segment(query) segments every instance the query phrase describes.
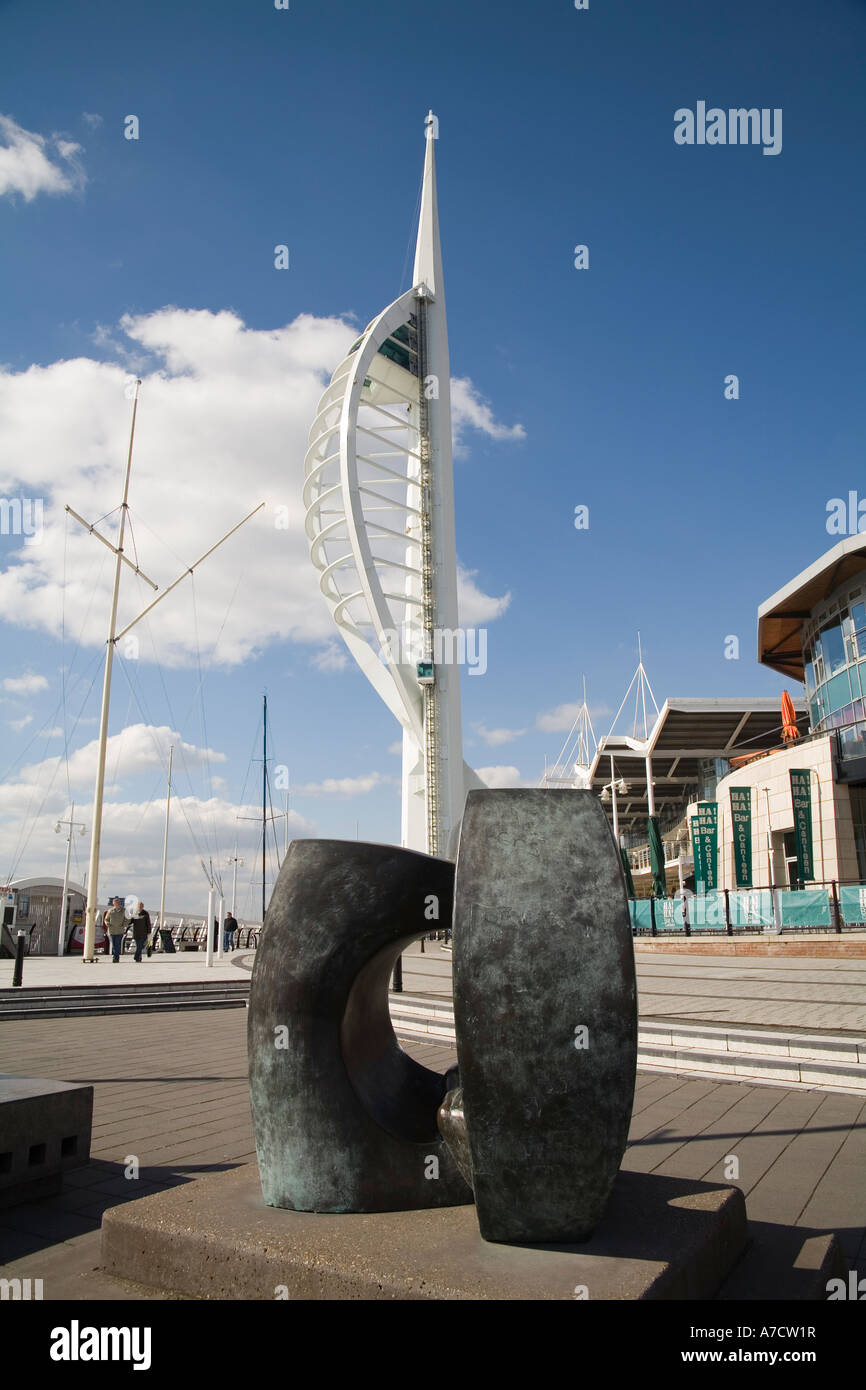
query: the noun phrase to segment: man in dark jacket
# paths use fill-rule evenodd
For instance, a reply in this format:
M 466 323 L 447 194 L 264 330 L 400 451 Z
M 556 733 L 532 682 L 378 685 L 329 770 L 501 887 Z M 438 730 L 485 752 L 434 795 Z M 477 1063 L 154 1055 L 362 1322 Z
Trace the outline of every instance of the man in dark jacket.
M 136 914 L 132 920 L 133 935 L 135 943 L 135 962 L 140 964 L 142 953 L 148 939 L 151 929 L 150 915 L 144 907 L 143 902 L 139 902 Z
M 223 950 L 227 952 L 234 949 L 234 934 L 238 927 L 238 923 L 232 913 L 230 912 L 225 916 L 223 925 L 224 935 Z

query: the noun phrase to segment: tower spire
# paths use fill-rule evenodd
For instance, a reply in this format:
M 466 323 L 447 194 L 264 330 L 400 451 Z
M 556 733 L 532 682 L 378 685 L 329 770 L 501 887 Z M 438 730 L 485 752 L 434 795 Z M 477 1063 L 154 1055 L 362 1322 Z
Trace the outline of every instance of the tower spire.
M 438 119 L 431 110 L 425 120 L 426 148 L 418 232 L 413 273 L 413 285 L 426 284 L 432 294 L 444 304 L 444 294 L 439 227 L 435 161 L 435 143 L 438 138 Z

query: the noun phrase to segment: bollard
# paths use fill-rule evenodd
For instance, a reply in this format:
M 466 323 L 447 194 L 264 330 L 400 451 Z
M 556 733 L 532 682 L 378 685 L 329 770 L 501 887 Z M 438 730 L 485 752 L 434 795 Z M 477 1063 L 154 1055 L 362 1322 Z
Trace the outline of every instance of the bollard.
M 25 933 L 19 929 L 17 934 L 16 951 L 12 983 L 12 987 L 22 987 Z
M 392 987 L 392 992 L 403 992 L 402 956 L 399 956 L 394 966 L 393 974 Z

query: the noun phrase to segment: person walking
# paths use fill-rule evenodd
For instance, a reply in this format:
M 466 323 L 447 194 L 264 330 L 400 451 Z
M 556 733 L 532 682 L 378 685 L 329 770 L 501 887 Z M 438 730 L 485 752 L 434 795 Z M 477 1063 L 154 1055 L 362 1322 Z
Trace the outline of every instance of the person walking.
M 224 917 L 223 930 L 224 934 L 223 947 L 223 951 L 230 951 L 234 949 L 233 940 L 234 933 L 238 928 L 238 924 L 231 911 Z
M 137 911 L 132 920 L 133 935 L 135 943 L 135 963 L 141 963 L 142 951 L 146 944 L 151 930 L 151 922 L 150 915 L 144 907 L 143 902 L 139 901 Z
M 104 925 L 110 937 L 113 963 L 119 962 L 126 925 L 126 914 L 120 897 L 114 897 L 111 907 L 106 910 L 104 917 Z

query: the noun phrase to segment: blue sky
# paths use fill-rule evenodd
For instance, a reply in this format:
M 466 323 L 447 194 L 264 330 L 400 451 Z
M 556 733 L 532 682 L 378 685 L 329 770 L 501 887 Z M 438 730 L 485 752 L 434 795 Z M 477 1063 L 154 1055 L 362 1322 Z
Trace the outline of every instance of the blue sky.
M 89 828 L 88 746 L 94 738 L 111 556 L 64 522 L 64 503 L 95 519 L 118 503 L 131 404 L 122 391 L 131 370 L 144 378 L 131 500 L 141 566 L 163 585 L 263 498 L 267 512 L 202 569 L 115 675 L 105 860 L 114 885 L 152 897 L 158 877 L 166 729 L 188 744 L 176 782 L 195 839 L 179 815 L 170 900 L 194 908 L 207 888 L 197 860 L 232 852 L 235 809 L 261 771 L 249 764 L 267 688 L 276 762 L 290 767 L 294 832 L 391 840 L 399 837 L 398 727 L 352 663 L 343 663 L 304 551 L 300 502 L 304 440 L 319 393 L 356 329 L 408 285 L 427 107 L 437 111 L 439 196 L 453 375 L 463 381 L 455 476 L 459 561 L 472 576 L 466 620 L 488 623 L 488 672 L 463 679 L 465 757 L 475 767 L 511 768 L 532 784 L 563 741 L 584 673 L 598 733 L 605 732 L 634 670 L 638 627 L 655 695 L 777 695 L 784 682 L 755 664 L 755 607 L 829 547 L 827 501 L 866 486 L 862 460 L 866 99 L 861 66 L 866 20 L 862 2 L 589 4 L 393 3 L 159 3 L 136 6 L 0 3 L 0 365 L 0 496 L 44 499 L 45 534 L 39 547 L 1 535 L 0 875 L 62 871 L 62 845 L 52 826 L 74 795 Z M 697 106 L 782 108 L 782 147 L 676 145 L 674 112 Z M 145 603 L 133 578 L 123 591 L 130 618 Z M 275 506 L 289 507 L 289 531 L 274 538 Z M 275 271 L 273 247 L 290 246 L 290 270 Z M 254 829 L 240 825 L 241 851 L 254 858 Z M 740 661 L 724 659 L 727 635 L 740 636 Z M 574 245 L 589 246 L 589 269 L 574 269 Z M 590 507 L 589 530 L 574 529 L 576 505 Z M 724 378 L 739 377 L 739 400 L 725 400 Z M 139 140 L 123 138 L 127 115 L 139 117 Z M 482 730 L 515 733 L 491 745 Z

